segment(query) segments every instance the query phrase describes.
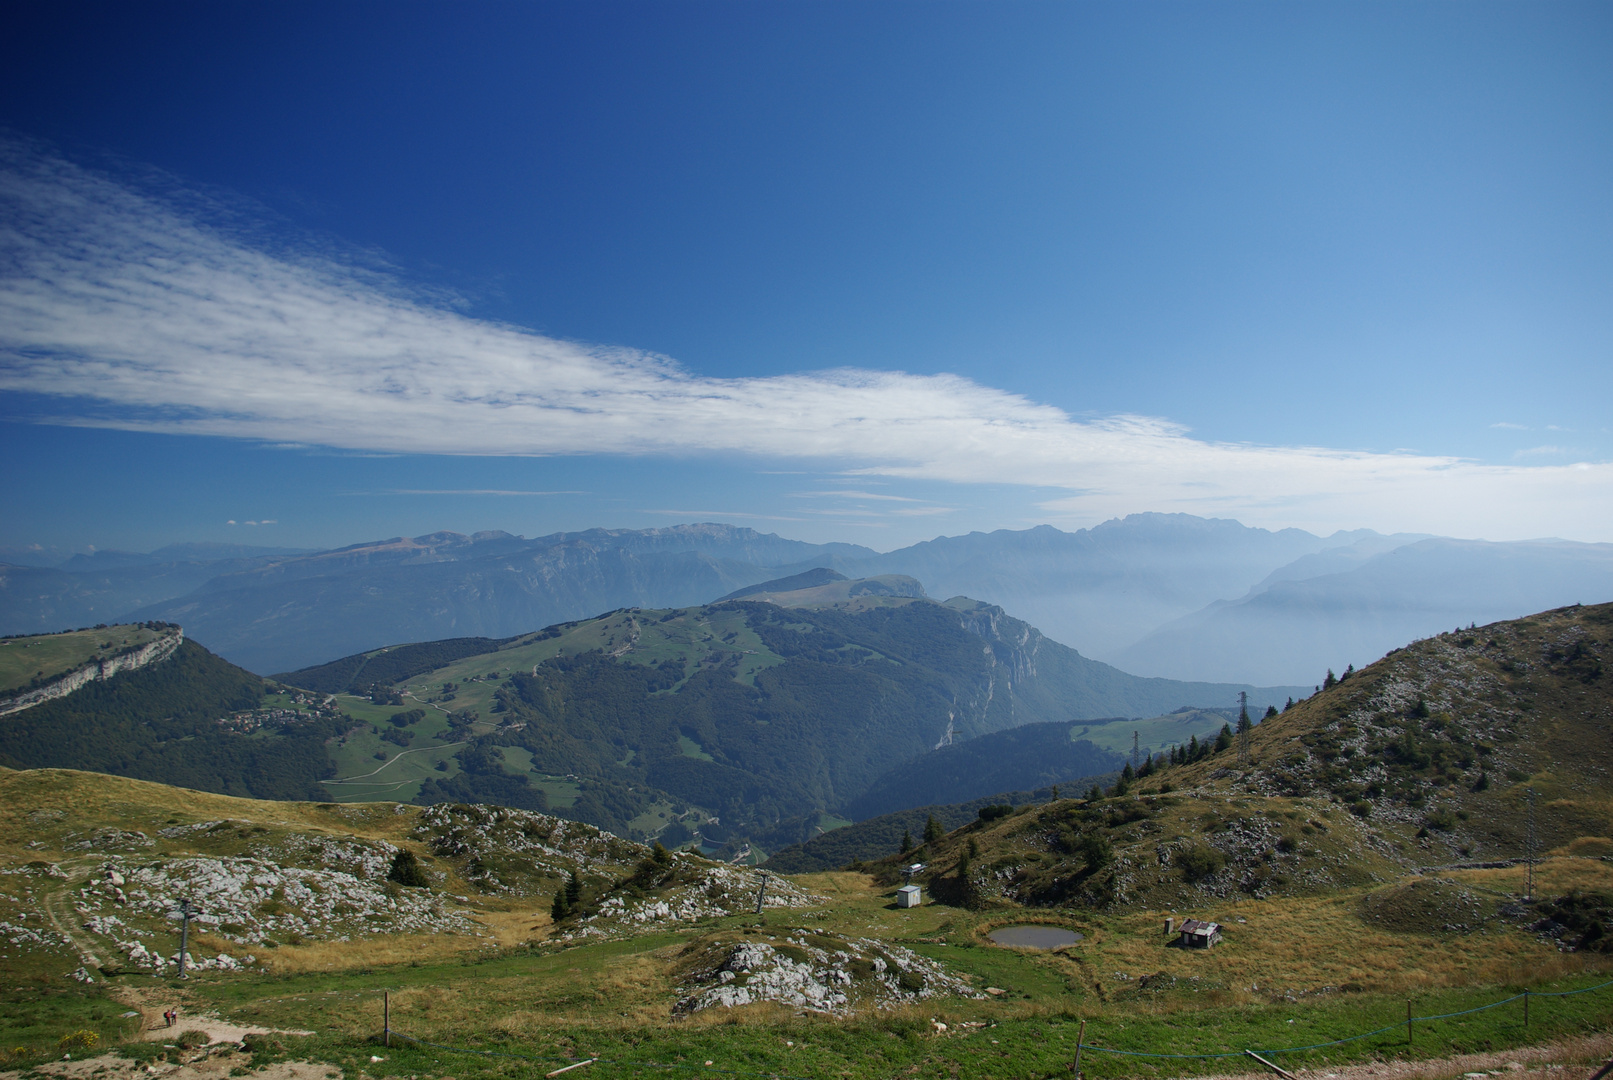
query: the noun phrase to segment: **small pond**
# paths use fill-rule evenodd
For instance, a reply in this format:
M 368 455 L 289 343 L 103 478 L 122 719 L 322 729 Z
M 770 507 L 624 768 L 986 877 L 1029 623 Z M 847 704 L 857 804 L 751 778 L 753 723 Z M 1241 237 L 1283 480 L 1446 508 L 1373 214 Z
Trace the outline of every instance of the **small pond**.
M 1054 926 L 1030 924 L 1004 927 L 991 931 L 988 936 L 993 943 L 1004 946 L 1045 949 L 1052 949 L 1075 944 L 1084 938 L 1081 933 Z

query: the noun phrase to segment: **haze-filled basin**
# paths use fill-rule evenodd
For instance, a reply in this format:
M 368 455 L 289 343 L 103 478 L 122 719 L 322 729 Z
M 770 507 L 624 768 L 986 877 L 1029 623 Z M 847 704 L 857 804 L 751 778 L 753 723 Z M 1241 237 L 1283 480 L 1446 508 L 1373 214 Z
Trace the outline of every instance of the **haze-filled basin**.
M 991 931 L 988 935 L 989 939 L 997 945 L 1022 948 L 1053 949 L 1075 944 L 1084 938 L 1081 933 L 1055 926 L 1029 924 L 1004 927 Z

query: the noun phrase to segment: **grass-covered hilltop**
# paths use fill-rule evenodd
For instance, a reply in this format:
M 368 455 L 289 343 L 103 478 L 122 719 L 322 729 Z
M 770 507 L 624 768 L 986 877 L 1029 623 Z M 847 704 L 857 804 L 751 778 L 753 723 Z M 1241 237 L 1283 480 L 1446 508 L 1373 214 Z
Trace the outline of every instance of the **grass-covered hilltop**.
M 100 1076 L 166 1073 L 436 1080 L 543 1075 L 587 1058 L 587 1075 L 677 1072 L 808 1077 L 1037 1077 L 1068 1075 L 1084 1023 L 1083 1073 L 1100 1076 L 1228 1074 L 1251 1048 L 1291 1069 L 1332 1070 L 1389 1056 L 1446 1060 L 1428 1075 L 1606 1060 L 1613 995 L 1613 705 L 1603 664 L 1613 637 L 1613 605 L 1571 608 L 1418 641 L 1253 725 L 1246 739 L 1211 732 L 1092 785 L 923 809 L 835 829 L 806 845 L 885 843 L 838 869 L 788 875 L 631 840 L 540 810 L 460 803 L 258 801 L 67 769 L 0 770 L 0 1043 L 12 1068 L 44 1076 L 111 1048 L 116 1054 L 82 1069 Z M 1022 923 L 1068 930 L 1080 938 L 1049 950 L 1002 947 L 989 934 Z M 1223 939 L 1212 950 L 1177 948 L 1166 918 L 1216 921 Z M 190 901 L 190 978 L 178 979 L 179 901 Z M 909 878 L 924 890 L 922 907 L 898 907 L 896 890 Z M 177 1006 L 180 1025 L 166 1029 L 160 1013 Z

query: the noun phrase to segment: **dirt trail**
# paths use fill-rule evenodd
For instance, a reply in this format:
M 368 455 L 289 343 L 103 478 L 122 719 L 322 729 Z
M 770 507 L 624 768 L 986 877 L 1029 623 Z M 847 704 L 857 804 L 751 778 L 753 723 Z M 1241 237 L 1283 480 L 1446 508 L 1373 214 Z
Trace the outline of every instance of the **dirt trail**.
M 333 786 L 355 783 L 376 775 L 389 767 L 405 756 L 439 750 L 447 746 L 455 746 L 464 745 L 464 740 L 453 743 L 441 744 L 402 751 L 371 772 L 355 776 L 323 781 L 326 786 Z M 360 786 L 375 786 L 374 784 Z
M 232 1070 L 250 1063 L 251 1055 L 237 1052 L 203 1054 L 198 1052 L 193 1059 L 182 1061 L 155 1062 L 150 1065 L 143 1065 L 112 1053 L 76 1060 L 47 1062 L 29 1072 L 63 1080 L 84 1080 L 92 1076 L 99 1080 L 227 1080 Z M 253 1080 L 342 1080 L 342 1071 L 335 1066 L 305 1062 L 281 1062 L 264 1066 L 252 1072 Z M 19 1080 L 20 1072 L 13 1070 L 0 1073 L 0 1080 Z
M 1416 1061 L 1391 1060 L 1344 1066 L 1327 1066 L 1289 1071 L 1305 1080 L 1449 1080 L 1453 1078 L 1498 1076 L 1511 1080 L 1586 1080 L 1613 1056 L 1613 1033 L 1600 1033 L 1537 1046 Z M 1263 1071 L 1200 1077 L 1195 1080 L 1275 1080 L 1275 1074 Z
M 210 1043 L 239 1043 L 249 1034 L 284 1034 L 306 1036 L 313 1032 L 288 1029 L 272 1029 L 259 1026 L 244 1026 L 235 1024 L 207 1014 L 188 1014 L 181 1010 L 177 1023 L 169 1028 L 161 1018 L 160 1010 L 153 1019 L 149 1009 L 142 1009 L 146 1029 L 142 1035 L 142 1040 L 156 1042 L 171 1042 L 182 1032 L 200 1030 L 207 1034 Z
M 56 888 L 41 891 L 40 904 L 53 928 L 65 938 L 79 954 L 84 965 L 92 969 L 98 969 L 102 962 L 89 939 L 85 937 L 71 911 L 67 898 L 72 889 L 83 881 L 75 875 L 84 860 L 76 860 L 57 864 L 68 876 Z M 92 865 L 97 860 L 89 860 Z

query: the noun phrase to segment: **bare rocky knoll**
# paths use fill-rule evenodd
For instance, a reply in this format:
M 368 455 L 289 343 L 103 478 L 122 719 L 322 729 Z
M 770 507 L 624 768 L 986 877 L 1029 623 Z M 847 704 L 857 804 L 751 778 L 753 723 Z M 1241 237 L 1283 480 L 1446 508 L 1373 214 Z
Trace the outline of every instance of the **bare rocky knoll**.
M 0 937 L 16 948 L 52 950 L 85 982 L 132 972 L 173 973 L 177 966 L 178 911 L 183 898 L 193 905 L 189 963 L 203 969 L 277 968 L 323 946 L 384 938 L 457 939 L 465 949 L 484 947 L 500 935 L 499 914 L 548 908 L 550 898 L 575 876 L 580 896 L 576 912 L 556 928 L 539 916 L 525 916 L 528 941 L 617 937 L 753 909 L 761 883 L 757 872 L 710 862 L 686 853 L 661 853 L 675 872 L 648 883 L 639 868 L 655 864 L 651 850 L 578 822 L 498 806 L 274 803 L 218 796 L 116 777 L 65 770 L 0 770 Z M 799 907 L 814 901 L 805 891 L 775 878 L 763 900 L 768 908 Z M 412 855 L 421 873 L 413 887 L 398 881 L 399 858 Z

